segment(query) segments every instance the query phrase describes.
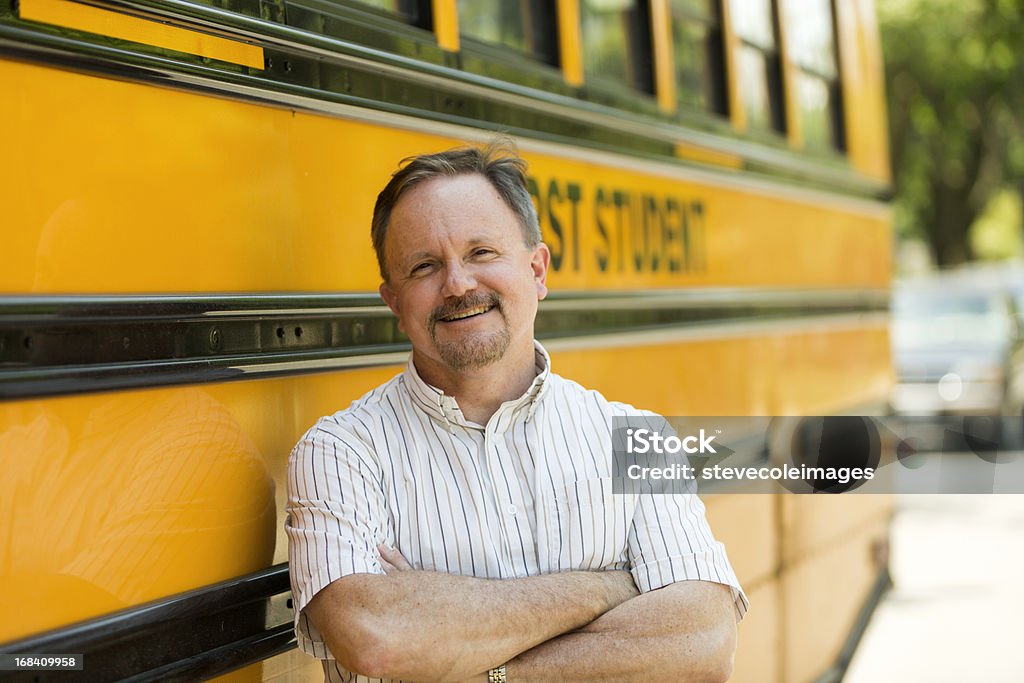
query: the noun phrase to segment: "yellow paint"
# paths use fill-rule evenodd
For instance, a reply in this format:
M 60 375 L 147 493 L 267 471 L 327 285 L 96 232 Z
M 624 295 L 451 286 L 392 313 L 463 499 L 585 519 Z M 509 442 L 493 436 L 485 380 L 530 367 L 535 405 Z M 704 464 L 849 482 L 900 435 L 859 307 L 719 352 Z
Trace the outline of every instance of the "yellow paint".
M 0 642 L 31 633 L 253 571 L 271 564 L 277 521 L 273 482 L 262 452 L 230 409 L 201 387 L 177 390 L 5 404 L 0 409 L 0 465 L 5 473 L 5 494 L 0 500 L 0 537 L 5 539 L 0 585 L 5 618 L 0 619 Z
M 280 516 L 284 506 L 286 457 L 299 436 L 318 417 L 338 409 L 396 372 L 393 368 L 305 378 L 129 392 L 0 403 L 0 467 L 4 472 L 4 495 L 0 497 L 0 535 L 5 545 L 0 557 L 0 643 L 23 636 L 257 570 L 287 559 Z
M 704 496 L 707 518 L 716 538 L 726 545 L 731 565 L 748 595 L 763 584 L 772 580 L 777 573 L 780 552 L 776 521 L 777 495 L 758 494 L 727 494 Z
M 458 17 L 456 0 L 432 0 L 432 15 L 435 33 L 438 44 L 442 49 L 452 52 L 457 52 L 460 48 L 460 40 L 458 24 Z
M 741 41 L 733 26 L 732 15 L 732 0 L 723 0 L 721 4 L 723 39 L 725 50 L 724 60 L 728 93 L 729 115 L 734 130 L 740 133 L 745 132 L 748 126 L 744 104 L 743 94 L 740 88 L 739 79 L 739 57 L 741 45 Z
M 884 323 L 857 327 L 775 332 L 685 342 L 639 345 L 627 348 L 583 350 L 551 353 L 556 371 L 608 396 L 667 415 L 829 415 L 850 406 L 867 405 L 885 400 L 891 385 L 889 336 Z
M 264 69 L 263 49 L 257 46 L 110 11 L 68 0 L 21 0 L 18 5 L 20 18 L 116 38 L 191 54 L 259 69 Z
M 744 163 L 742 156 L 685 143 L 675 143 L 675 156 L 682 159 L 736 170 L 743 169 Z
M 374 198 L 402 157 L 459 144 L 460 140 L 244 103 L 8 61 L 0 62 L 0 89 L 13 95 L 0 105 L 11 129 L 46 133 L 14 136 L 8 141 L 0 176 L 5 212 L 5 266 L 0 272 L 0 292 L 41 294 L 66 292 L 375 291 L 378 279 L 368 233 Z M 849 211 L 840 204 L 792 199 L 771 190 L 752 192 L 739 185 L 726 187 L 619 168 L 611 155 L 606 165 L 545 154 L 527 154 L 537 191 L 542 228 L 559 264 L 551 285 L 563 289 L 716 286 L 887 286 L 890 269 L 888 217 Z M 655 246 L 664 245 L 664 256 L 654 259 Z
M 584 72 L 581 51 L 582 42 L 581 29 L 581 22 L 578 0 L 557 0 L 557 13 L 559 40 L 559 52 L 563 77 L 568 84 L 574 86 L 581 86 L 584 81 Z
M 678 104 L 677 100 L 674 52 L 672 48 L 673 41 L 669 0 L 652 0 L 650 8 L 656 96 L 659 107 L 667 115 L 675 112 Z
M 891 182 L 891 172 L 889 164 L 888 127 L 885 100 L 885 87 L 881 45 L 873 0 L 853 0 L 834 3 L 839 29 L 838 41 L 840 69 L 849 159 L 855 169 L 866 176 L 885 183 Z
M 253 664 L 220 676 L 208 679 L 217 683 L 250 683 L 254 681 L 266 680 L 266 676 L 264 672 L 264 662 L 258 662 Z M 322 667 L 320 667 L 321 679 L 323 672 Z
M 845 639 L 851 630 L 877 576 L 879 568 L 875 565 L 868 550 L 873 542 L 886 536 L 887 523 L 880 521 L 875 525 L 846 535 L 840 544 L 830 547 L 826 552 L 785 568 L 781 576 L 781 594 L 785 612 L 783 620 L 783 644 L 784 672 L 781 681 L 816 681 L 835 663 Z
M 709 185 L 546 156 L 530 155 L 531 173 L 535 181 L 541 227 L 557 270 L 552 282 L 559 288 L 580 289 L 711 286 L 844 287 L 887 287 L 891 268 L 889 220 L 883 211 L 874 215 L 852 212 L 839 205 L 815 204 L 771 194 Z
M 324 672 L 321 663 L 317 660 L 296 649 L 266 660 L 262 663 L 263 682 L 268 683 L 324 683 Z
M 875 529 L 892 515 L 894 503 L 893 496 L 888 494 L 867 494 L 860 493 L 853 495 L 829 496 L 812 495 L 786 496 L 778 497 L 782 531 L 788 539 L 780 562 L 786 565 L 793 565 L 819 554 L 829 547 L 845 544 L 847 536 L 858 534 L 862 529 Z M 879 472 L 876 476 L 892 475 L 886 469 L 902 467 L 902 465 L 891 465 Z
M 729 683 L 793 683 L 781 677 L 782 669 L 782 610 L 780 582 L 776 581 L 750 589 L 744 586 L 752 607 L 738 627 L 738 647 L 736 651 L 733 672 Z M 731 558 L 735 544 L 727 547 Z
M 787 141 L 790 148 L 799 150 L 804 148 L 804 140 L 798 84 L 800 71 L 798 66 L 791 57 L 788 42 L 788 36 L 789 24 L 784 18 L 788 16 L 785 4 L 793 0 L 781 0 L 776 5 L 778 19 L 778 43 L 777 48 L 782 70 L 783 101 L 784 105 Z

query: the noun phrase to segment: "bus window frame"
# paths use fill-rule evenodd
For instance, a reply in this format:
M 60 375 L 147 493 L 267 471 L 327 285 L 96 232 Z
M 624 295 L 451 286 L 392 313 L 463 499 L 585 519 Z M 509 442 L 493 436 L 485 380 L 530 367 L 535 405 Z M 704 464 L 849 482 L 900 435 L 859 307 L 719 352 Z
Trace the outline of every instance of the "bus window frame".
M 841 48 L 841 29 L 836 0 L 825 0 L 830 14 L 831 50 L 833 73 L 830 75 L 800 59 L 798 48 L 794 43 L 794 31 L 788 20 L 784 21 L 780 13 L 780 19 L 787 108 L 786 113 L 789 129 L 787 137 L 792 148 L 805 156 L 822 160 L 829 159 L 847 162 L 849 150 L 847 141 L 846 108 Z M 826 114 L 828 139 L 813 145 L 808 144 L 801 88 L 807 77 L 823 85 L 828 95 L 828 101 Z M 793 0 L 778 0 L 786 6 L 781 14 L 794 13 Z
M 561 68 L 531 59 L 528 55 L 507 47 L 477 40 L 465 35 L 460 35 L 460 67 L 467 72 L 553 93 L 572 97 L 576 96 L 576 89 L 565 81 Z
M 668 0 L 669 20 L 669 40 L 675 67 L 674 72 L 676 109 L 681 113 L 690 114 L 697 113 L 728 121 L 731 116 L 729 60 L 727 55 L 728 47 L 724 4 L 729 0 L 707 0 L 710 7 L 710 17 L 702 17 L 690 12 L 684 7 L 680 7 L 672 0 Z M 707 99 L 703 107 L 683 99 L 680 78 L 683 71 L 678 59 L 676 35 L 677 21 L 683 18 L 688 21 L 702 24 L 706 31 L 700 50 L 704 53 L 703 76 L 714 81 L 712 90 L 717 90 L 717 99 L 704 91 L 701 96 Z M 717 68 L 712 68 L 711 51 L 706 41 L 710 39 L 708 34 L 717 32 Z
M 643 73 L 636 73 L 639 82 L 635 85 L 602 76 L 589 71 L 586 56 L 587 45 L 584 23 L 584 0 L 577 0 L 580 26 L 580 59 L 582 68 L 584 99 L 605 103 L 606 97 L 611 97 L 616 106 L 658 116 L 660 111 L 658 105 L 656 88 L 657 84 L 655 44 L 653 33 L 653 11 L 650 0 L 636 0 L 636 7 L 644 13 L 641 19 L 644 25 L 635 32 L 645 41 L 637 48 L 636 54 L 646 57 L 646 65 L 643 69 Z M 645 100 L 650 106 L 636 106 L 640 100 Z M 627 45 L 627 49 L 633 46 Z
M 524 23 L 532 26 L 531 30 L 535 33 L 544 33 L 544 40 L 547 44 L 547 49 L 540 51 L 531 48 L 521 49 L 504 43 L 490 41 L 464 32 L 462 19 L 457 13 L 460 42 L 469 40 L 477 47 L 484 45 L 499 51 L 508 53 L 512 57 L 561 70 L 561 51 L 558 9 L 556 0 L 526 0 L 529 6 L 529 15 Z M 545 24 L 540 18 L 546 12 L 553 22 L 551 27 L 542 31 L 537 29 Z M 456 9 L 462 3 L 456 0 Z
M 374 13 L 391 20 L 396 20 L 406 25 L 433 32 L 434 28 L 433 14 L 434 10 L 432 0 L 398 0 L 399 4 L 409 4 L 417 6 L 416 19 L 412 20 L 400 11 L 393 11 L 371 4 L 370 0 L 345 0 L 345 4 L 363 10 Z M 286 0 L 286 4 L 291 4 L 290 0 Z
M 770 50 L 741 34 L 736 25 L 735 18 L 723 22 L 728 55 L 727 62 L 731 88 L 730 109 L 733 113 L 733 122 L 738 130 L 755 141 L 778 145 L 784 144 L 789 137 L 792 127 L 789 120 L 789 90 L 783 28 L 779 0 L 764 0 L 769 3 L 774 45 Z M 768 99 L 768 115 L 770 122 L 768 127 L 753 126 L 748 115 L 748 105 L 744 95 L 742 56 L 746 49 L 758 52 L 764 61 L 765 69 L 761 72 Z M 735 14 L 735 0 L 727 0 L 728 7 L 723 10 L 730 15 Z M 770 76 L 776 76 L 777 83 L 772 84 Z
M 557 0 L 545 0 L 555 24 L 549 36 L 552 44 L 547 60 L 541 55 L 503 44 L 486 41 L 463 32 L 461 22 L 458 26 L 460 43 L 459 60 L 461 69 L 467 72 L 562 95 L 576 96 L 575 88 L 564 77 L 561 57 L 565 47 L 562 43 L 560 23 L 561 19 Z M 538 24 L 537 15 L 531 14 L 531 21 Z
M 429 25 L 421 26 L 404 21 L 402 16 L 355 0 L 283 0 L 283 15 L 278 22 L 287 26 L 331 38 L 346 40 L 368 47 L 438 65 L 450 65 L 451 56 L 438 45 L 433 25 L 431 2 L 427 0 L 418 0 L 427 13 Z M 335 23 L 339 26 L 348 28 L 351 32 L 340 32 L 327 29 Z

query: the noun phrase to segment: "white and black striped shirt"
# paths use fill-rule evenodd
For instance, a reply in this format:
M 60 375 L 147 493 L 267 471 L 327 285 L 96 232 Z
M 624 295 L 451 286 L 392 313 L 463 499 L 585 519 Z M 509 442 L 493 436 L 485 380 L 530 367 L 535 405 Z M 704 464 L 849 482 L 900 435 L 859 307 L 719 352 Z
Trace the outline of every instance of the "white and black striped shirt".
M 705 580 L 731 586 L 738 619 L 749 606 L 726 556 L 724 546 L 714 539 L 705 519 L 704 506 L 695 494 L 641 495 L 612 493 L 612 417 L 650 414 L 609 400 L 551 372 L 546 351 L 537 343 L 537 377 L 523 397 L 503 404 L 484 427 L 465 420 L 454 399 L 420 379 L 410 358 L 406 371 L 332 416 L 321 418 L 298 442 L 289 460 L 286 526 L 299 648 L 324 661 L 327 681 L 370 681 L 340 667 L 302 611 L 317 592 L 341 577 L 358 573 L 384 574 L 376 546 L 382 543 L 395 547 L 415 568 L 485 578 L 513 578 L 567 570 L 629 569 L 641 593 L 684 580 Z

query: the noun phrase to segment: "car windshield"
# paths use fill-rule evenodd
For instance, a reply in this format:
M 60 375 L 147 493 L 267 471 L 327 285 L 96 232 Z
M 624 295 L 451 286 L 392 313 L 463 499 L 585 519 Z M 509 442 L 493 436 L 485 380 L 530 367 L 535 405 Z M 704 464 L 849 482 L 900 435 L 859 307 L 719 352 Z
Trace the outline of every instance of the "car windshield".
M 898 348 L 922 348 L 952 346 L 989 346 L 1007 343 L 1011 331 L 1009 317 L 998 296 L 990 293 L 953 293 L 941 290 L 896 292 L 893 302 L 893 343 Z

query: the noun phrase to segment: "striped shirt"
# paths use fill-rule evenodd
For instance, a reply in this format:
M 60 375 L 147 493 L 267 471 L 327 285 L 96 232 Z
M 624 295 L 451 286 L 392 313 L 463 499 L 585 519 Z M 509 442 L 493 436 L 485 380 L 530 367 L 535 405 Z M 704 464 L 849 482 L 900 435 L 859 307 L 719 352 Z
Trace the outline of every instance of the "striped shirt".
M 323 660 L 327 681 L 371 681 L 341 668 L 327 649 L 319 632 L 302 611 L 314 596 L 334 580 L 356 573 L 384 574 L 377 548 L 382 543 L 395 547 L 415 568 L 498 580 L 571 570 L 629 569 L 641 593 L 686 579 L 722 583 L 731 587 L 738 620 L 749 606 L 726 556 L 724 546 L 712 537 L 700 499 L 694 494 L 656 495 L 619 494 L 612 491 L 612 417 L 652 415 L 601 396 L 551 372 L 547 352 L 537 343 L 537 376 L 523 397 L 502 404 L 484 426 L 466 420 L 454 399 L 420 379 L 410 359 L 405 371 L 336 414 L 320 419 L 298 442 L 289 460 L 286 526 L 298 643 L 302 650 Z

